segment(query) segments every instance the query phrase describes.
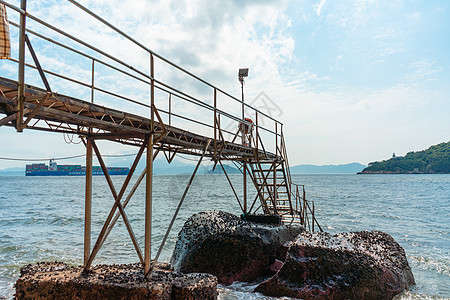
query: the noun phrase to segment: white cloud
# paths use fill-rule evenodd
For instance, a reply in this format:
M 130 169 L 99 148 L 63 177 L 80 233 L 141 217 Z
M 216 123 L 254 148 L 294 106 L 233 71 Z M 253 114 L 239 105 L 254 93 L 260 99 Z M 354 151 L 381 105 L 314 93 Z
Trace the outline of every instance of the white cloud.
M 325 3 L 325 0 L 320 0 L 320 3 L 317 5 L 316 10 L 317 15 L 320 16 L 321 14 L 322 9 Z
M 431 59 L 427 58 L 423 58 L 413 62 L 409 66 L 412 70 L 405 78 L 407 82 L 414 84 L 420 83 L 424 81 L 432 81 L 436 80 L 439 74 L 442 70 L 442 66 L 437 65 L 437 63 Z

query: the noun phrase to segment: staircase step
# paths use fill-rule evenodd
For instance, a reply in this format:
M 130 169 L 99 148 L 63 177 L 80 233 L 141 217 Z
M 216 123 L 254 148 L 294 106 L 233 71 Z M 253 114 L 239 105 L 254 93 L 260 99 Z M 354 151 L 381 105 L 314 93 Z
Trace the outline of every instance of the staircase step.
M 283 210 L 287 209 L 290 210 L 290 206 L 282 205 L 277 205 L 277 210 Z M 273 205 L 270 204 L 266 206 L 270 209 L 273 209 Z

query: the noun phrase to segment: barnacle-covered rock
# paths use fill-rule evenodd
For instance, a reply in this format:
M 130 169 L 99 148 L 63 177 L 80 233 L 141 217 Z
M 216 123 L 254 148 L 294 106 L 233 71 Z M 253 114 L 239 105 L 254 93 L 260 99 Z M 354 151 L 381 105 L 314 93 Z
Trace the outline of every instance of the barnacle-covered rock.
M 177 271 L 185 273 L 198 272 L 216 275 L 220 283 L 229 284 L 235 281 L 251 281 L 259 277 L 273 275 L 274 265 L 278 267 L 277 260 L 284 260 L 287 251 L 286 242 L 294 240 L 297 235 L 305 229 L 298 227 L 287 227 L 283 225 L 272 225 L 247 222 L 232 214 L 220 211 L 206 211 L 194 215 L 187 220 L 179 234 L 172 258 L 171 263 Z
M 316 298 L 325 299 L 391 299 L 415 283 L 414 278 L 406 258 L 404 250 L 390 235 L 377 231 L 343 233 L 332 235 L 327 233 L 309 232 L 302 232 L 291 245 L 283 266 L 273 277 L 259 285 L 255 290 L 269 296 L 287 296 L 308 299 Z
M 103 265 L 93 266 L 88 273 L 84 273 L 82 266 L 70 266 L 61 262 L 42 262 L 21 267 L 21 274 L 15 285 L 16 289 L 15 299 L 159 299 L 192 299 L 217 299 L 217 278 L 209 274 L 182 274 L 173 270 L 169 264 L 157 263 L 149 279 L 145 278 L 142 266 L 137 264 Z

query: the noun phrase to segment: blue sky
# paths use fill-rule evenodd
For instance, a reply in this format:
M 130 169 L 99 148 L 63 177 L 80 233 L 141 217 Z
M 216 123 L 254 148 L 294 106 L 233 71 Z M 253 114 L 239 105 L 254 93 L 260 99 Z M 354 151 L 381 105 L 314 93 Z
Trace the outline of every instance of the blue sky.
M 294 54 L 298 61 L 298 68 L 303 68 L 322 77 L 330 77 L 330 85 L 373 88 L 387 88 L 397 84 L 417 84 L 416 79 L 433 80 L 436 86 L 429 82 L 427 86 L 438 87 L 448 80 L 448 52 L 450 40 L 448 33 L 450 26 L 448 7 L 444 1 L 387 1 L 373 2 L 331 1 L 321 1 L 322 5 L 320 11 L 312 6 L 300 6 L 293 1 L 289 6 L 290 16 L 292 20 L 292 35 L 295 36 L 296 44 Z M 422 79 L 411 75 L 418 71 L 424 72 Z
M 135 7 L 124 1 L 87 0 L 82 3 L 158 53 L 238 97 L 240 92 L 236 74 L 238 68 L 250 67 L 250 75 L 246 82 L 246 98 L 257 106 L 264 107 L 258 98 L 262 91 L 277 105 L 276 115 L 283 122 L 291 164 L 338 164 L 354 162 L 366 163 L 389 158 L 394 152 L 398 155 L 427 148 L 431 145 L 449 141 L 450 83 L 450 1 L 325 1 L 152 1 L 152 5 L 143 0 L 132 1 Z M 145 69 L 148 64 L 144 55 L 68 3 L 48 0 L 30 1 L 28 5 L 31 12 L 109 52 Z M 0 156 L 17 157 L 43 157 L 73 155 L 85 152 L 81 145 L 66 145 L 61 135 L 28 131 L 17 135 L 12 129 L 1 127 L 0 138 L 9 144 L 0 148 Z M 56 54 L 35 39 L 37 51 L 45 68 L 67 69 L 81 79 L 89 76 L 81 62 L 75 62 L 62 54 Z M 13 77 L 16 66 L 0 60 L 0 75 Z M 132 150 L 113 145 L 105 145 L 108 154 L 128 153 Z M 0 161 L 0 169 L 20 165 L 16 162 Z M 55 80 L 50 82 L 59 92 L 69 89 Z M 161 78 L 174 79 L 174 74 L 161 72 Z M 8 11 L 10 19 L 17 19 L 13 11 Z M 40 145 L 29 149 L 23 145 Z M 33 74 L 29 73 L 28 78 L 33 81 Z M 10 2 L 18 6 L 18 0 Z

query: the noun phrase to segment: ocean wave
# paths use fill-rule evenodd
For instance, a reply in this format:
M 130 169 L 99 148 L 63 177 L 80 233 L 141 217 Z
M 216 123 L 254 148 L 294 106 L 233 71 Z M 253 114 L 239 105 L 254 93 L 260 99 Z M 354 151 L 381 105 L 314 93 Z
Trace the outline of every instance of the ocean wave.
M 441 274 L 449 275 L 450 277 L 450 260 L 448 259 L 441 259 L 429 257 L 421 256 L 408 256 L 408 259 L 409 257 L 411 263 L 415 263 L 419 268 L 426 270 L 432 270 L 437 272 Z

